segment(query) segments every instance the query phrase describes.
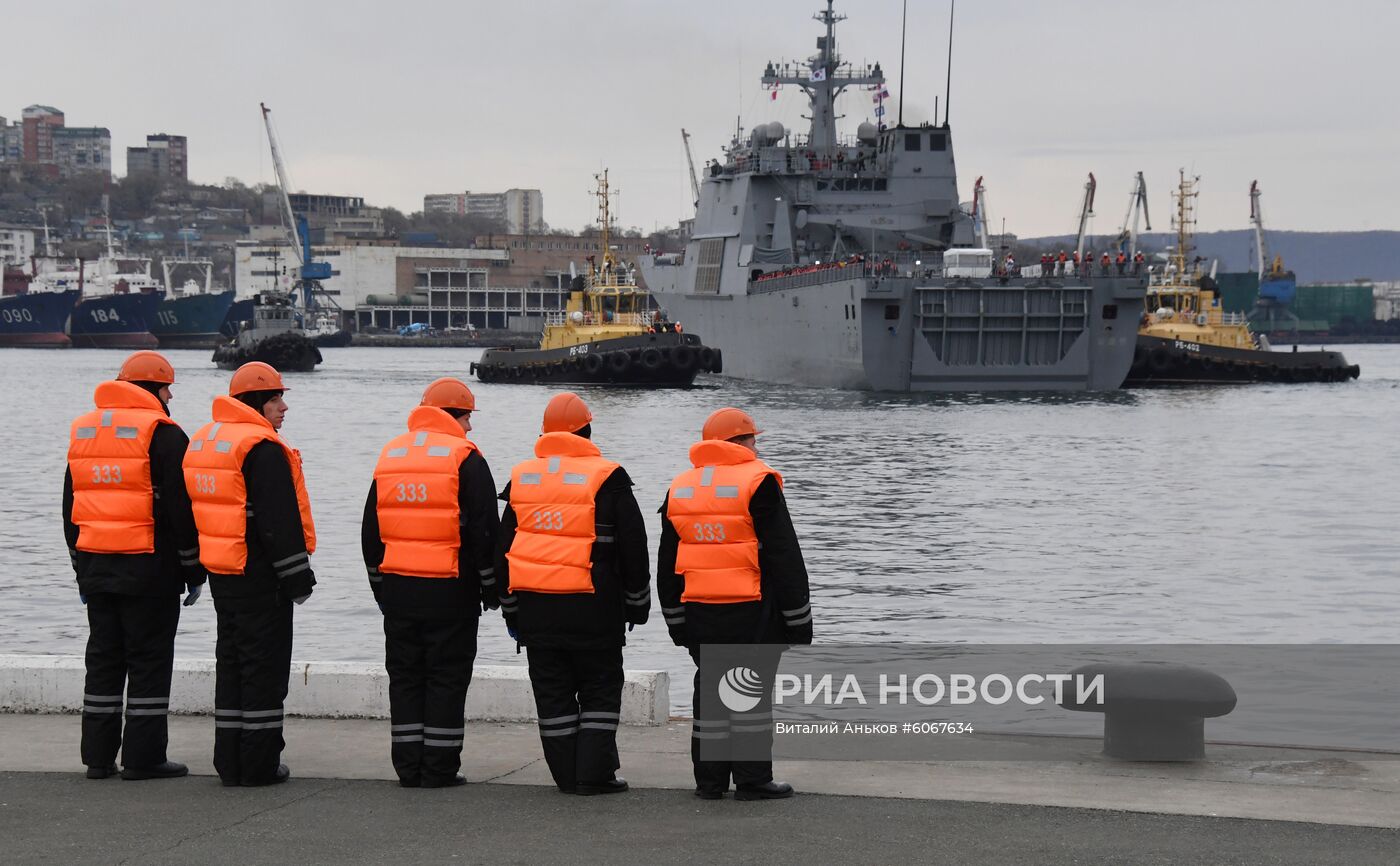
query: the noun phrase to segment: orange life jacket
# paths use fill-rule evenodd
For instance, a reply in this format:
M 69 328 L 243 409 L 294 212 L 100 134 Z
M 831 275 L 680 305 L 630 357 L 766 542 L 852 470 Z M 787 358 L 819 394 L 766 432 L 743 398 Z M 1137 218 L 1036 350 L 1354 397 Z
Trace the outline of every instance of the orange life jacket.
M 758 554 L 759 546 L 749 508 L 751 499 L 761 482 L 770 475 L 782 483 L 782 476 L 757 458 L 752 451 L 734 443 L 720 440 L 704 440 L 690 447 L 690 458 L 694 468 L 681 473 L 670 486 L 667 503 L 667 516 L 680 538 L 675 568 L 684 578 L 684 589 L 681 600 L 709 603 L 733 603 L 758 600 L 762 597 Z
M 71 427 L 68 460 L 73 489 L 72 522 L 80 528 L 77 549 L 93 553 L 124 554 L 154 553 L 155 549 L 154 497 L 149 450 L 157 426 L 173 423 L 154 394 L 128 382 L 110 381 L 99 384 L 93 395 L 96 409 L 77 418 Z
M 420 405 L 409 414 L 407 432 L 393 439 L 382 450 L 374 472 L 379 533 L 386 549 L 380 572 L 428 578 L 458 578 L 462 514 L 459 503 L 459 472 L 461 463 L 477 448 L 450 414 L 438 407 Z
M 536 458 L 522 462 L 511 471 L 510 504 L 519 524 L 507 556 L 509 564 L 509 590 L 556 594 L 593 592 L 591 548 L 597 540 L 595 518 L 597 492 L 619 465 L 601 457 L 598 448 L 589 440 L 571 433 L 555 432 L 541 435 L 535 445 Z
M 299 452 L 288 446 L 262 414 L 236 399 L 222 395 L 215 397 L 212 412 L 213 421 L 201 428 L 192 439 L 183 461 L 184 475 L 200 540 L 200 561 L 212 573 L 230 575 L 242 574 L 247 564 L 247 492 L 242 468 L 244 459 L 253 447 L 265 440 L 275 442 L 285 453 L 294 482 L 307 553 L 314 553 L 316 538 Z

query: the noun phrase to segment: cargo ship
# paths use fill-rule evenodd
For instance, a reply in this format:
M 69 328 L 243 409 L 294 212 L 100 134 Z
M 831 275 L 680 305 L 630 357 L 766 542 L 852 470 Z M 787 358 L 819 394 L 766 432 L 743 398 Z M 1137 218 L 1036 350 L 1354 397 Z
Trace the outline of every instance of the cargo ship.
M 79 297 L 77 290 L 31 291 L 32 278 L 19 267 L 5 267 L 3 275 L 3 293 L 0 297 L 0 347 L 21 347 L 64 348 L 73 345 L 66 331 L 69 318 Z
M 597 176 L 601 234 L 601 259 L 589 255 L 587 273 L 576 278 L 564 311 L 548 315 L 538 348 L 489 348 L 469 369 L 483 382 L 570 384 L 600 384 L 659 387 L 689 386 L 700 371 L 721 373 L 722 361 L 719 351 L 704 345 L 697 334 L 683 332 L 682 326 L 649 309 L 651 293 L 637 284 L 634 271 L 615 257 L 610 246 L 610 216 L 607 171 Z
M 1132 365 L 1123 386 L 1128 387 L 1214 383 L 1281 382 L 1341 382 L 1359 377 L 1360 366 L 1348 364 L 1342 353 L 1333 351 L 1273 351 L 1265 337 L 1253 333 L 1244 314 L 1223 311 L 1214 278 L 1199 270 L 1199 259 L 1191 259 L 1196 178 L 1188 179 L 1182 171 L 1177 192 L 1176 244 L 1165 270 L 1153 275 L 1148 288 Z
M 221 329 L 234 300 L 234 290 L 215 290 L 212 284 L 213 261 L 207 259 L 165 259 L 162 263 L 165 279 L 165 294 L 151 323 L 151 330 L 162 348 L 213 348 L 225 339 Z M 188 278 L 177 284 L 177 277 L 192 270 L 198 271 L 200 279 Z
M 76 292 L 78 300 L 68 320 L 68 334 L 75 348 L 105 348 L 154 349 L 159 345 L 151 330 L 161 298 L 158 285 L 147 271 L 131 270 L 123 271 L 116 257 L 103 256 L 90 271 L 86 260 L 65 260 L 47 256 L 35 258 L 30 291 L 42 293 Z
M 151 330 L 162 296 L 160 286 L 151 274 L 151 260 L 147 257 L 118 255 L 113 244 L 111 221 L 109 217 L 106 221 L 106 252 L 89 267 L 89 263 L 81 258 L 64 260 L 54 255 L 45 221 L 45 255 L 32 258 L 31 291 L 52 292 L 77 291 L 80 296 L 68 320 L 68 334 L 74 347 L 93 348 L 154 349 L 159 345 Z

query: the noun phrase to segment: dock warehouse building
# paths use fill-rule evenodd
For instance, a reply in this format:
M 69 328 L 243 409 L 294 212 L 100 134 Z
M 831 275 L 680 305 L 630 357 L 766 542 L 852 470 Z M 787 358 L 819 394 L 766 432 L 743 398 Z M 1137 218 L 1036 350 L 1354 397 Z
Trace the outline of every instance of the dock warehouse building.
M 570 261 L 583 273 L 587 256 L 601 253 L 598 236 L 529 235 L 497 235 L 478 238 L 476 247 L 460 248 L 385 245 L 381 243 L 314 245 L 314 255 L 331 264 L 332 276 L 323 287 L 345 312 L 347 325 L 357 330 L 389 330 L 421 322 L 437 329 L 473 327 L 538 332 L 547 314 L 565 309 L 570 285 Z M 240 299 L 274 287 L 289 291 L 295 282 L 296 258 L 286 244 L 247 241 L 235 246 L 235 285 Z M 643 239 L 617 238 L 613 252 L 628 262 L 643 252 Z

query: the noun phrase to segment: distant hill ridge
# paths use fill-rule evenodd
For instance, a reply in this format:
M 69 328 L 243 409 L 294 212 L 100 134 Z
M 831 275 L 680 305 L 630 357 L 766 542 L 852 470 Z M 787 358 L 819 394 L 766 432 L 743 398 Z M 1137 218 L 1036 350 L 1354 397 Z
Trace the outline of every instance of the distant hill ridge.
M 1357 279 L 1384 281 L 1400 280 L 1400 231 L 1306 232 L 1269 230 L 1267 234 L 1269 254 L 1282 256 L 1286 267 L 1294 271 L 1300 283 L 1350 282 Z M 1195 240 L 1198 255 L 1220 261 L 1219 271 L 1246 271 L 1258 268 L 1254 258 L 1254 237 L 1252 229 L 1197 233 Z M 1041 238 L 1019 239 L 1017 243 L 1030 247 L 1044 246 L 1048 250 L 1066 247 L 1074 241 L 1071 235 Z M 1174 234 L 1153 232 L 1141 235 L 1140 245 L 1148 250 L 1164 250 L 1174 242 Z M 1112 242 L 1111 238 L 1096 236 L 1090 249 L 1101 250 Z

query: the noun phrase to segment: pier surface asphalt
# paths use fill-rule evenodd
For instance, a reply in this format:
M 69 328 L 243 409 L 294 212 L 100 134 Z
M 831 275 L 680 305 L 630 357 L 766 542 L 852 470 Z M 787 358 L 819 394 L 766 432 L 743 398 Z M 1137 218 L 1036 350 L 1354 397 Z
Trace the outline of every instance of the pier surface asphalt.
M 1304 864 L 1400 863 L 1400 762 L 1342 753 L 1213 746 L 1209 762 L 1187 765 L 1121 764 L 1097 759 L 1093 741 L 1069 740 L 1060 744 L 1063 760 L 1012 763 L 780 762 L 775 770 L 802 792 L 792 800 L 771 802 L 701 801 L 690 795 L 689 723 L 625 728 L 620 732 L 621 772 L 635 788 L 622 795 L 586 798 L 560 794 L 550 786 L 533 725 L 480 723 L 468 725 L 463 768 L 472 784 L 457 789 L 404 790 L 391 783 L 386 721 L 289 719 L 285 759 L 294 774 L 289 784 L 261 789 L 223 789 L 211 775 L 212 719 L 172 717 L 170 757 L 190 764 L 193 777 L 166 781 L 85 780 L 77 756 L 78 716 L 0 715 L 0 849 L 5 863 L 238 863 L 529 862 L 910 862 L 964 864 L 1155 863 Z

